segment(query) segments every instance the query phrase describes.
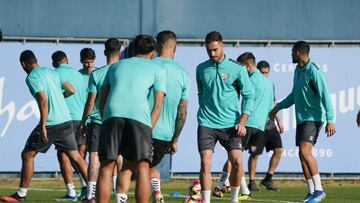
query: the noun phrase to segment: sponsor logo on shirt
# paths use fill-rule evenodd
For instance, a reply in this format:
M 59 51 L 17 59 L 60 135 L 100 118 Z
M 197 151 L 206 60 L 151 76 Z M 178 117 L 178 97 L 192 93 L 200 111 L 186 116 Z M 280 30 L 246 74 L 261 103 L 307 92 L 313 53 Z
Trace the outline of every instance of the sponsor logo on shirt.
M 222 79 L 225 83 L 229 77 L 229 74 L 225 73 L 223 73 L 222 75 Z

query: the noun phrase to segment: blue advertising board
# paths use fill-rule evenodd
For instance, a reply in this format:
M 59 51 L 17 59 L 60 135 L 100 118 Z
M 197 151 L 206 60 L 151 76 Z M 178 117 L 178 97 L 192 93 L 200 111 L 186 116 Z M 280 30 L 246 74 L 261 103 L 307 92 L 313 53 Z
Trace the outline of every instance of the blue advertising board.
M 21 165 L 20 153 L 30 132 L 39 121 L 39 111 L 35 102 L 28 90 L 25 83 L 26 74 L 21 68 L 19 61 L 19 54 L 26 49 L 32 49 L 37 56 L 40 65 L 51 67 L 51 54 L 57 50 L 62 50 L 67 53 L 70 65 L 80 69 L 79 52 L 83 47 L 92 47 L 96 52 L 97 56 L 95 64 L 98 68 L 106 63 L 103 53 L 103 44 L 66 44 L 44 43 L 30 43 L 2 42 L 0 46 L 0 161 L 0 171 L 20 171 Z M 356 60 L 360 53 L 360 47 L 312 47 L 310 55 L 312 60 L 317 64 L 325 74 L 335 111 L 337 132 L 332 138 L 327 138 L 323 128 L 313 152 L 317 159 L 321 172 L 360 172 L 360 163 L 354 155 L 359 154 L 360 150 L 357 145 L 360 140 L 358 128 L 355 121 L 360 104 L 360 83 L 358 79 L 360 72 L 360 68 Z M 179 141 L 178 151 L 172 158 L 172 172 L 198 172 L 200 168 L 200 161 L 197 146 L 197 124 L 196 115 L 198 106 L 195 73 L 196 65 L 208 59 L 205 48 L 198 46 L 178 46 L 175 58 L 186 70 L 191 78 L 191 91 L 189 101 L 188 117 Z M 270 78 L 275 83 L 277 100 L 283 99 L 290 93 L 292 86 L 293 74 L 295 67 L 291 60 L 291 46 L 257 47 L 246 46 L 248 47 L 225 47 L 225 52 L 228 57 L 235 59 L 242 53 L 246 51 L 253 52 L 257 60 L 267 60 L 271 66 Z M 298 154 L 298 150 L 295 146 L 295 124 L 294 107 L 279 112 L 285 127 L 285 131 L 282 135 L 284 150 L 278 171 L 283 172 L 301 172 Z M 54 148 L 51 148 L 45 155 L 41 154 L 35 160 L 35 171 L 58 171 L 59 169 Z M 227 157 L 226 151 L 218 144 L 213 157 L 212 171 L 220 171 Z M 258 171 L 263 172 L 267 170 L 270 154 L 263 153 L 258 162 Z M 245 161 L 249 155 L 245 151 Z

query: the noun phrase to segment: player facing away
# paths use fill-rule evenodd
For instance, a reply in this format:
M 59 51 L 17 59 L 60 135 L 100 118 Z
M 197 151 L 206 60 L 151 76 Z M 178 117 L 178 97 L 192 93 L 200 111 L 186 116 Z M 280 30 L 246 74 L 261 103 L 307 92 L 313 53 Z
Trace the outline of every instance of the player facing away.
M 185 122 L 187 114 L 187 107 L 189 95 L 190 83 L 190 78 L 183 68 L 173 60 L 175 54 L 177 41 L 175 33 L 171 31 L 163 31 L 157 34 L 157 47 L 158 57 L 154 58 L 153 61 L 162 67 L 166 72 L 166 88 L 167 92 L 159 119 L 153 130 L 153 139 L 154 155 L 150 170 L 150 176 L 153 198 L 153 203 L 163 203 L 160 188 L 160 173 L 155 166 L 157 166 L 163 158 L 165 154 L 169 153 L 174 154 L 177 150 L 177 142 Z M 154 102 L 154 98 L 151 97 L 150 107 Z
M 267 173 L 265 177 L 260 184 L 267 189 L 271 191 L 278 191 L 278 189 L 273 183 L 272 178 L 280 161 L 283 150 L 281 137 L 280 134 L 284 132 L 283 124 L 278 113 L 275 116 L 276 124 L 272 119 L 268 119 L 265 126 L 265 130 L 264 137 L 265 139 L 262 143 L 261 148 L 266 148 L 266 152 L 273 151 L 273 153 L 270 159 Z M 257 68 L 264 76 L 268 77 L 270 70 L 270 66 L 268 62 L 263 60 L 257 63 Z M 255 182 L 251 182 L 252 178 L 250 177 L 249 189 L 257 189 Z M 252 166 L 256 168 L 256 165 L 258 158 L 254 158 Z M 255 168 L 253 173 L 249 174 L 250 176 L 255 177 Z M 275 96 L 274 97 L 274 103 L 276 103 Z M 274 96 L 275 94 L 275 86 L 274 88 Z
M 99 144 L 99 140 L 101 129 L 102 121 L 100 116 L 99 107 L 100 93 L 106 74 L 108 70 L 109 66 L 115 63 L 119 60 L 120 55 L 121 43 L 118 39 L 110 38 L 104 43 L 105 47 L 104 54 L 106 57 L 107 63 L 108 64 L 91 72 L 89 79 L 88 90 L 88 94 L 85 106 L 80 125 L 81 133 L 86 136 L 87 144 L 87 150 L 89 153 L 88 182 L 87 189 L 87 194 L 86 199 L 90 202 L 95 202 L 96 182 L 98 177 L 99 169 L 100 165 L 98 155 Z M 90 118 L 90 122 L 86 125 L 87 118 Z M 121 169 L 121 156 L 119 162 Z
M 62 84 L 66 82 L 72 85 L 72 86 L 76 91 L 72 96 L 65 98 L 66 104 L 68 108 L 71 117 L 71 121 L 73 125 L 74 129 L 73 128 L 74 133 L 80 135 L 80 131 L 78 127 L 81 119 L 82 114 L 82 110 L 84 107 L 84 99 L 87 96 L 84 94 L 84 90 L 86 87 L 82 81 L 83 76 L 76 70 L 72 67 L 68 65 L 68 59 L 66 55 L 63 51 L 56 51 L 51 56 L 52 60 L 52 64 L 55 69 L 55 71 L 58 75 Z M 69 159 L 64 152 L 58 149 L 57 154 L 62 175 L 63 176 L 67 191 L 67 194 L 61 199 L 70 201 L 77 200 L 77 197 L 73 180 L 73 170 Z
M 24 70 L 28 75 L 26 79 L 26 83 L 31 93 L 37 102 L 40 113 L 40 122 L 31 133 L 27 140 L 21 155 L 22 159 L 22 165 L 20 183 L 19 189 L 14 194 L 9 196 L 18 201 L 21 201 L 25 200 L 30 182 L 34 172 L 34 159 L 38 152 L 45 153 L 53 143 L 57 149 L 66 153 L 71 161 L 83 176 L 86 177 L 87 173 L 86 169 L 87 167 L 85 162 L 81 157 L 77 149 L 71 119 L 64 97 L 70 97 L 76 90 L 67 82 L 61 83 L 57 73 L 53 70 L 39 66 L 36 58 L 33 52 L 29 50 L 24 50 L 20 56 L 20 63 Z
M 201 162 L 200 178 L 202 191 L 202 196 L 206 203 L 210 203 L 211 189 L 211 167 L 212 157 L 216 143 L 219 139 L 220 144 L 227 150 L 228 158 L 232 164 L 232 168 L 230 176 L 231 194 L 231 202 L 234 203 L 238 201 L 238 195 L 240 188 L 240 182 L 243 171 L 242 164 L 242 154 L 243 144 L 240 138 L 246 134 L 245 123 L 253 108 L 254 100 L 254 88 L 244 67 L 224 55 L 224 45 L 221 34 L 218 32 L 214 31 L 207 34 L 205 41 L 207 53 L 210 59 L 198 65 L 196 71 L 196 75 L 198 90 L 199 109 L 197 114 L 198 122 L 198 149 L 200 154 Z M 241 114 L 240 116 L 238 106 L 240 94 L 242 97 Z
M 111 175 L 118 155 L 121 154 L 124 159 L 136 163 L 137 178 L 135 191 L 136 203 L 143 203 L 148 202 L 150 191 L 150 185 L 149 168 L 152 161 L 152 129 L 159 118 L 166 89 L 165 71 L 151 60 L 154 54 L 156 44 L 154 39 L 147 35 L 139 35 L 135 38 L 134 45 L 135 57 L 124 59 L 110 66 L 104 80 L 104 84 L 102 88 L 100 102 L 100 113 L 102 116 L 103 125 L 100 140 L 99 152 L 100 166 L 99 176 L 97 184 L 97 200 L 99 203 L 108 202 L 109 198 Z M 150 107 L 147 97 L 154 90 L 154 105 Z
M 165 154 L 169 153 L 174 154 L 177 150 L 177 142 L 183 127 L 184 126 L 187 113 L 187 101 L 189 96 L 190 80 L 189 76 L 179 64 L 173 61 L 176 49 L 177 40 L 175 33 L 167 30 L 157 34 L 157 48 L 158 56 L 152 60 L 166 71 L 166 87 L 167 93 L 164 101 L 159 119 L 156 125 L 153 129 L 152 136 L 154 151 L 153 160 L 150 166 L 150 179 L 152 191 L 153 203 L 160 203 L 164 202 L 163 196 L 161 192 L 160 181 L 160 174 L 156 167 L 161 161 Z M 117 194 L 117 203 L 122 203 L 127 201 L 127 194 L 130 184 L 132 171 L 125 167 L 121 171 L 119 182 L 121 182 L 120 187 L 119 194 Z M 153 106 L 154 100 L 153 94 L 150 94 L 149 101 L 150 106 Z
M 293 88 L 290 94 L 283 100 L 275 106 L 271 113 L 271 118 L 280 110 L 288 108 L 294 104 L 295 104 L 296 121 L 297 122 L 296 131 L 296 144 L 299 148 L 299 155 L 303 172 L 309 188 L 309 192 L 304 201 L 306 202 L 314 200 L 318 202 L 322 201 L 326 195 L 323 190 L 316 160 L 312 154 L 312 150 L 317 140 L 321 128 L 324 122 L 327 122 L 325 131 L 328 137 L 332 136 L 335 132 L 334 117 L 333 107 L 323 73 L 309 58 L 310 46 L 306 41 L 298 41 L 293 46 L 291 55 L 293 62 L 297 64 L 294 74 Z

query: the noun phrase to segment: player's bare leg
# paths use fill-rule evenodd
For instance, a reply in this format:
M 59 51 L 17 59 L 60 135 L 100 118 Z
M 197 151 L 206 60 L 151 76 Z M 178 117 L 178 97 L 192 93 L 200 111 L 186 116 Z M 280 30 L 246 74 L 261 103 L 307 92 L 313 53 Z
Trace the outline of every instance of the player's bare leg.
M 242 151 L 240 150 L 231 150 L 228 154 L 229 159 L 231 163 L 232 167 L 229 179 L 230 180 L 231 190 L 231 202 L 233 203 L 238 202 L 238 197 L 240 189 L 240 187 L 241 177 L 243 173 L 242 160 Z
M 67 155 L 63 152 L 58 150 L 57 153 L 58 161 L 60 166 L 60 170 L 63 177 L 64 182 L 66 186 L 67 191 L 67 195 L 71 197 L 76 197 L 76 193 L 75 188 L 73 177 L 73 168 L 71 164 L 71 162 Z
M 150 189 L 149 169 L 149 162 L 144 160 L 142 160 L 137 163 L 137 178 L 135 191 L 136 201 L 138 203 L 147 203 L 149 199 Z
M 275 148 L 273 151 L 273 153 L 269 162 L 268 172 L 267 173 L 265 177 L 261 182 L 261 184 L 269 190 L 274 191 L 278 191 L 278 188 L 273 184 L 272 179 L 273 176 L 280 161 L 283 150 L 282 148 Z
M 72 150 L 74 151 L 69 151 L 65 152 L 66 154 L 69 158 L 71 162 L 75 168 L 80 174 L 82 176 L 83 176 L 85 181 L 87 182 L 87 165 L 85 161 L 76 150 Z
M 29 188 L 30 182 L 32 177 L 34 173 L 34 159 L 37 153 L 36 151 L 27 151 L 23 150 L 21 155 L 22 161 L 21 177 L 20 182 L 20 187 L 23 188 Z
M 87 193 L 87 197 L 85 197 L 89 200 L 93 198 L 95 198 L 96 188 L 96 182 L 98 177 L 100 165 L 98 154 L 98 152 L 90 152 L 89 155 L 89 159 L 88 174 L 88 178 Z
M 212 181 L 211 178 L 211 169 L 212 157 L 213 153 L 212 150 L 204 150 L 200 152 L 201 164 L 200 175 L 200 179 L 202 191 L 202 196 L 205 201 L 205 203 L 209 203 L 210 202 L 211 190 Z
M 127 161 L 122 159 L 122 166 L 120 170 L 119 172 L 118 170 L 117 184 L 116 195 L 115 199 L 116 199 L 115 203 L 123 203 L 127 202 L 128 197 L 127 194 L 129 190 L 131 181 L 131 177 L 136 164 L 137 163 Z
M 97 182 L 96 194 L 96 198 L 98 203 L 108 203 L 111 195 L 110 196 L 111 186 L 111 180 L 115 162 L 114 160 L 106 160 L 100 162 L 99 176 Z

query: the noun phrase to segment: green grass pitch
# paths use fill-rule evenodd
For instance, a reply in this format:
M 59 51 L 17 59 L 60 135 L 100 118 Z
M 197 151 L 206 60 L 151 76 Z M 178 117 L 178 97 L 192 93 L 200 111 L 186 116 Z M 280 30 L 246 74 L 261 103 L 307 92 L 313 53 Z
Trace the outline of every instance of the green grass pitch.
M 253 200 L 247 201 L 242 201 L 242 202 L 287 203 L 301 202 L 307 191 L 307 187 L 303 181 L 295 180 L 293 181 L 275 181 L 275 184 L 279 186 L 280 190 L 279 192 L 270 192 L 263 189 L 257 192 L 252 192 Z M 322 202 L 327 203 L 360 203 L 360 180 L 353 180 L 351 181 L 323 181 L 325 190 L 327 194 L 327 198 Z M 30 188 L 26 202 L 30 203 L 33 202 L 45 202 L 49 203 L 58 202 L 54 199 L 62 197 L 65 193 L 64 185 L 62 180 L 49 179 L 45 180 L 33 180 Z M 162 181 L 162 191 L 165 195 L 165 202 L 182 202 L 183 197 L 172 197 L 166 196 L 172 192 L 179 192 L 183 195 L 187 195 L 187 187 L 193 180 L 172 180 L 170 181 Z M 14 179 L 8 180 L 4 179 L 0 179 L 0 196 L 4 195 L 8 195 L 14 192 L 18 184 L 19 179 Z M 212 203 L 229 202 L 229 194 L 225 194 L 224 198 L 212 198 Z M 128 203 L 134 203 L 134 183 L 132 183 Z M 110 202 L 114 202 L 113 198 Z

